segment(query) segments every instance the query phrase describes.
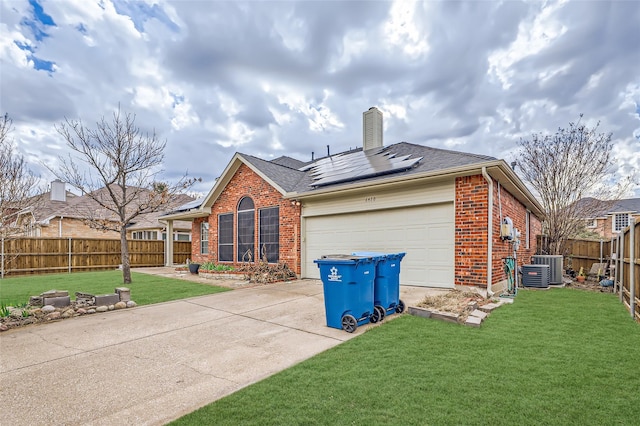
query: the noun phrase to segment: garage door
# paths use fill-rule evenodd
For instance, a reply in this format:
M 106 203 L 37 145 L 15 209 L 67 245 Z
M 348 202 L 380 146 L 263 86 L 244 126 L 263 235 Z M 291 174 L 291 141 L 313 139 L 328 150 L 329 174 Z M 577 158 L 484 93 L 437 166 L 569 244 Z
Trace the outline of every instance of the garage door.
M 452 288 L 454 281 L 454 211 L 452 203 L 441 204 L 406 208 L 305 218 L 305 276 L 311 278 L 319 278 L 319 269 L 312 261 L 326 254 L 339 253 L 349 253 L 356 251 L 407 252 L 401 264 L 400 284 L 407 285 Z

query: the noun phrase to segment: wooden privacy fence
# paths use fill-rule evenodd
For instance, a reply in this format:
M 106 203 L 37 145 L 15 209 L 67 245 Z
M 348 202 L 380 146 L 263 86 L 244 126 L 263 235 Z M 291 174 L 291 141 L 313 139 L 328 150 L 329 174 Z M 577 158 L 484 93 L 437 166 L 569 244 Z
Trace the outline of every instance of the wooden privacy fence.
M 632 317 L 637 320 L 640 320 L 640 252 L 640 224 L 635 224 L 635 220 L 632 217 L 630 226 L 620 233 L 618 237 L 612 240 L 612 257 L 614 261 L 615 268 L 614 273 L 614 290 L 619 294 L 620 300 L 628 309 Z
M 103 270 L 118 268 L 121 263 L 121 243 L 119 239 L 46 238 L 17 238 L 15 239 L 2 239 L 0 251 L 0 276 L 12 275 Z M 164 241 L 156 240 L 129 240 L 130 263 L 132 267 L 141 267 L 162 266 L 166 265 Z M 183 264 L 191 255 L 191 242 L 181 241 L 174 241 L 173 264 Z
M 620 300 L 628 309 L 633 319 L 640 320 L 640 227 L 632 219 L 631 226 L 622 231 L 619 236 L 609 241 L 575 240 L 567 240 L 564 263 L 566 267 L 570 265 L 576 272 L 582 267 L 587 274 L 594 263 L 601 262 L 611 263 L 610 274 L 614 281 L 614 292 L 619 294 Z
M 587 240 L 569 239 L 566 243 L 564 252 L 565 254 L 564 263 L 565 267 L 570 267 L 577 272 L 583 267 L 585 274 L 589 272 L 593 264 L 606 262 L 610 259 L 611 251 L 611 241 L 599 240 L 601 241 Z

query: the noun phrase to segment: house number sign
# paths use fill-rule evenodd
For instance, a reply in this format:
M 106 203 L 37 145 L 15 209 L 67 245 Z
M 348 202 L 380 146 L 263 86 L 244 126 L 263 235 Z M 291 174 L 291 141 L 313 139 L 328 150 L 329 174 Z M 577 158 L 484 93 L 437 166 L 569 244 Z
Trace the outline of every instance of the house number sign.
M 376 201 L 376 197 L 374 196 L 367 196 L 369 197 L 365 197 L 365 203 L 372 203 Z

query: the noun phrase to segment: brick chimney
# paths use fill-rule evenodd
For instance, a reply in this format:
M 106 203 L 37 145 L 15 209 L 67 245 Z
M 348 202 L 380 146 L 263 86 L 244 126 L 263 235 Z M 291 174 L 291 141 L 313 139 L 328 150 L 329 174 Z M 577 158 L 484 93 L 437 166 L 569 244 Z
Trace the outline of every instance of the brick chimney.
M 366 150 L 378 148 L 383 148 L 383 115 L 381 111 L 375 107 L 372 107 L 363 113 L 363 149 Z
M 59 201 L 66 202 L 66 188 L 65 183 L 57 179 L 51 182 L 50 197 L 51 201 Z

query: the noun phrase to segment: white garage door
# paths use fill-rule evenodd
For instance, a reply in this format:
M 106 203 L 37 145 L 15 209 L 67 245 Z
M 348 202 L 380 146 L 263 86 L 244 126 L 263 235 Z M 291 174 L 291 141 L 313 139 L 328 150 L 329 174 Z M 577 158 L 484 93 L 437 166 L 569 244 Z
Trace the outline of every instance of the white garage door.
M 323 255 L 340 253 L 347 254 L 358 251 L 403 252 L 407 253 L 401 264 L 400 284 L 407 285 L 453 288 L 454 284 L 454 211 L 452 203 L 396 209 L 305 218 L 305 276 L 311 278 L 319 278 L 319 268 L 312 262 Z

